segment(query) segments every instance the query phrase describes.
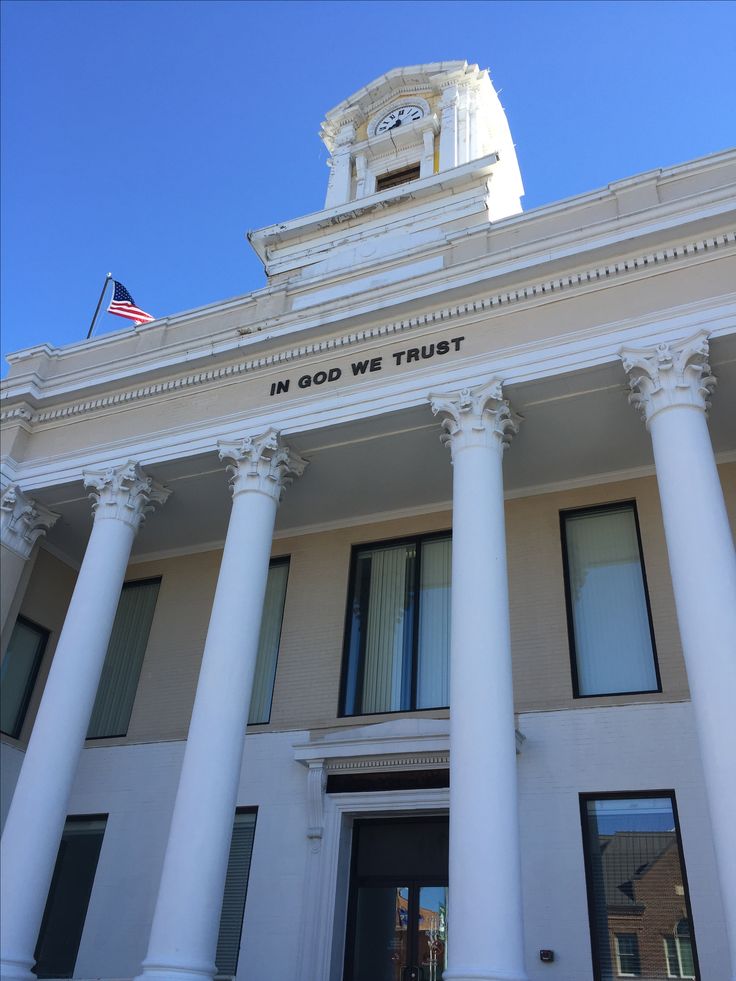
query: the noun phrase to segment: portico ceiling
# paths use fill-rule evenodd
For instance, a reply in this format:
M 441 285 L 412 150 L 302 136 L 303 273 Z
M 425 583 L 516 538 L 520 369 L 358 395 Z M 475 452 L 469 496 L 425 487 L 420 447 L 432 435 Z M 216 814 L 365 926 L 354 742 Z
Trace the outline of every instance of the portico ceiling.
M 389 512 L 438 508 L 452 501 L 450 453 L 439 443 L 440 428 L 427 405 L 290 436 L 289 443 L 310 462 L 307 471 L 286 493 L 277 517 L 277 534 L 282 535 L 330 524 L 355 523 Z M 650 438 L 634 409 L 627 404 L 625 375 L 619 362 L 505 388 L 513 409 L 523 417 L 520 429 L 505 457 L 505 484 L 509 495 L 522 496 L 569 482 L 594 483 L 607 475 L 643 471 L 653 466 Z M 146 521 L 134 544 L 134 557 L 222 544 L 231 505 L 224 466 L 213 453 L 147 467 L 147 471 L 174 492 L 164 507 Z M 35 491 L 33 496 L 62 516 L 48 536 L 49 547 L 78 563 L 81 559 L 91 526 L 91 508 L 80 482 Z M 716 454 L 736 454 L 736 336 L 713 340 L 711 361 L 718 383 L 710 415 L 710 430 Z

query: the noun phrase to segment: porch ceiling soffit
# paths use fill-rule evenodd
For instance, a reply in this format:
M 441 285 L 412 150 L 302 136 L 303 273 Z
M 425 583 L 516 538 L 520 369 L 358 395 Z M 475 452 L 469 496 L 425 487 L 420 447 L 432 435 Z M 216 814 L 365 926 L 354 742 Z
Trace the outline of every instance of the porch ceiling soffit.
M 366 290 L 362 299 L 352 295 L 298 311 L 267 314 L 268 309 L 278 310 L 284 287 L 270 286 L 242 297 L 168 317 L 142 329 L 134 327 L 60 349 L 44 343 L 7 356 L 15 375 L 3 384 L 3 399 L 25 399 L 33 409 L 44 399 L 66 399 L 85 390 L 91 394 L 136 377 L 171 385 L 180 379 L 159 380 L 177 365 L 188 365 L 187 378 L 213 371 L 248 370 L 290 358 L 313 347 L 311 343 L 259 357 L 259 353 L 296 334 L 302 341 L 350 323 L 356 336 L 364 332 L 358 329 L 393 308 L 394 314 L 425 305 L 440 294 L 451 301 L 453 295 L 482 294 L 495 279 L 498 291 L 471 304 L 449 302 L 449 308 L 460 314 L 468 307 L 529 301 L 543 293 L 559 291 L 662 264 L 733 242 L 710 237 L 714 217 L 720 218 L 721 229 L 734 209 L 733 189 L 717 189 L 605 221 L 592 222 L 585 209 L 612 192 L 610 188 L 530 211 L 491 225 L 485 223 L 447 237 L 441 248 L 477 237 L 537 226 L 559 211 L 575 212 L 574 228 L 557 235 L 532 236 L 521 246 L 494 251 L 481 248 L 473 258 L 425 275 L 412 276 L 384 288 Z M 79 355 L 99 349 L 110 352 L 106 361 L 58 374 L 58 365 L 78 361 Z M 248 368 L 223 363 L 239 351 L 249 351 Z M 679 228 L 683 242 L 658 252 L 654 239 L 670 241 Z M 53 378 L 43 378 L 43 362 L 57 361 Z M 419 321 L 447 315 L 447 307 L 421 314 Z M 587 255 L 595 264 L 582 270 L 573 268 Z M 207 332 L 186 330 L 187 325 L 201 321 Z M 227 328 L 212 330 L 213 319 L 228 320 Z M 634 186 L 640 180 L 652 181 L 650 174 L 618 184 Z M 144 335 L 152 340 L 148 350 L 142 350 L 139 342 Z M 543 278 L 536 282 L 529 274 L 544 268 Z M 394 323 L 417 326 L 412 316 Z M 297 284 L 287 284 L 290 296 L 298 294 Z M 712 219 L 696 234 L 698 220 Z M 640 252 L 632 252 L 633 240 L 641 240 Z M 320 343 L 339 343 L 342 339 L 333 337 Z M 259 305 L 267 315 L 258 321 Z M 34 361 L 24 373 L 23 361 Z M 604 262 L 606 253 L 616 261 Z M 251 321 L 242 318 L 249 309 Z M 167 339 L 156 346 L 156 337 Z M 691 238 L 684 242 L 689 226 Z
M 249 373 L 283 368 L 293 363 L 320 356 L 337 354 L 394 336 L 405 335 L 424 327 L 443 327 L 455 321 L 460 329 L 491 317 L 519 304 L 543 304 L 556 300 L 568 292 L 606 288 L 625 279 L 644 277 L 664 271 L 684 262 L 707 261 L 715 256 L 736 254 L 736 232 L 726 232 L 716 236 L 669 247 L 660 251 L 633 255 L 608 265 L 592 267 L 548 280 L 533 283 L 471 301 L 451 305 L 402 319 L 255 357 L 156 381 L 133 388 L 123 389 L 78 401 L 48 405 L 70 395 L 65 387 L 48 387 L 39 381 L 12 380 L 4 385 L 3 400 L 7 407 L 0 412 L 0 422 L 18 421 L 32 426 L 72 418 L 107 409 L 112 410 L 143 400 L 177 394 L 195 388 L 236 380 Z M 125 376 L 91 379 L 90 384 L 102 386 L 120 382 Z M 501 360 L 506 352 L 498 352 Z

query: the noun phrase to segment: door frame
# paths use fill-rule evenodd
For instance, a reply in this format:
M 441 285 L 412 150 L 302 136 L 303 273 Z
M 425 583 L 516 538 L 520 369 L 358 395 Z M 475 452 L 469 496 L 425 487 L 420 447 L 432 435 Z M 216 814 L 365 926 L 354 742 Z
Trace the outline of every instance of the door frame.
M 303 897 L 303 918 L 299 945 L 300 981 L 342 981 L 345 953 L 353 820 L 358 817 L 412 817 L 449 815 L 449 787 L 415 790 L 325 794 L 323 835 L 320 842 L 312 843 L 308 856 Z
M 370 885 L 393 887 L 404 886 L 408 888 L 407 956 L 409 961 L 408 967 L 418 962 L 418 951 L 416 947 L 418 940 L 419 912 L 419 891 L 426 886 L 448 886 L 448 872 L 443 876 L 438 876 L 431 873 L 424 875 L 395 875 L 370 877 Z M 355 866 L 357 856 L 351 853 L 344 939 L 344 955 L 341 978 L 344 981 L 353 965 L 354 951 L 348 951 L 348 933 L 354 938 L 357 916 L 357 895 L 365 877 L 358 877 Z M 435 810 L 428 812 L 406 814 L 386 813 L 353 815 L 351 823 L 351 847 L 354 840 L 356 818 L 363 822 L 374 821 L 378 824 L 392 824 L 398 820 L 410 823 L 420 824 L 426 819 L 449 818 L 449 813 Z M 409 927 L 413 927 L 413 935 L 409 935 Z

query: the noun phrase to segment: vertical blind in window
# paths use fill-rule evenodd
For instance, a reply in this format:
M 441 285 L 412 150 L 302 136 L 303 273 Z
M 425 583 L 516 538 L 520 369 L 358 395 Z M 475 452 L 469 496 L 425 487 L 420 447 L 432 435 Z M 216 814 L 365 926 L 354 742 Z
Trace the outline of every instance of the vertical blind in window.
M 352 591 L 346 650 L 344 711 L 347 715 L 402 711 L 418 708 L 442 707 L 449 703 L 449 660 L 451 539 L 446 536 L 357 549 L 353 557 Z
M 625 504 L 603 509 L 568 513 L 563 516 L 569 589 L 569 609 L 575 655 L 578 695 L 588 695 L 651 691 L 658 689 L 646 594 L 633 505 Z
M 123 584 L 121 594 L 87 735 L 88 739 L 126 735 L 149 635 L 160 584 L 160 579 Z
M 34 955 L 36 960 L 33 971 L 38 978 L 72 978 L 95 876 L 107 818 L 68 818 L 64 829 Z
M 420 592 L 417 703 L 417 708 L 423 708 L 449 705 L 449 665 L 451 590 L 451 540 L 447 538 L 424 542 L 421 549 L 421 587 Z
M 228 864 L 216 954 L 217 978 L 232 978 L 236 973 L 251 860 L 255 830 L 256 814 L 252 812 L 238 812 L 235 817 Z
M 17 739 L 21 731 L 48 637 L 48 632 L 19 616 L 15 624 L 0 672 L 0 731 Z
M 289 560 L 276 560 L 270 564 L 263 610 L 256 666 L 248 720 L 249 724 L 269 722 L 280 640 L 289 567 Z

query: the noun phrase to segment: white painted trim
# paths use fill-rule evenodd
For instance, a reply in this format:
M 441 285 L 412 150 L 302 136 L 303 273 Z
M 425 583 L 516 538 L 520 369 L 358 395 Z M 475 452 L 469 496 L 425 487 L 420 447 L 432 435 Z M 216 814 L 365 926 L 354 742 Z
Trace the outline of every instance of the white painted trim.
M 569 257 L 594 247 L 630 242 L 634 236 L 672 228 L 684 222 L 719 214 L 724 215 L 733 209 L 733 192 L 719 187 L 714 191 L 688 196 L 640 213 L 613 218 L 596 226 L 596 238 L 591 238 L 591 226 L 582 219 L 576 231 L 564 233 L 563 238 L 570 240 L 563 251 L 553 249 L 554 239 L 545 240 L 540 251 L 534 253 L 534 242 L 529 246 L 530 254 L 520 257 L 508 252 L 499 256 L 515 271 L 565 255 Z M 220 353 L 284 336 L 297 331 L 303 335 L 317 326 L 327 325 L 338 319 L 342 321 L 376 309 L 375 300 L 368 307 L 352 305 L 352 310 L 336 310 L 327 317 L 320 313 L 310 319 L 297 318 L 297 322 L 287 313 L 279 318 L 283 326 L 265 323 L 244 328 L 234 327 L 199 342 L 201 348 L 193 350 L 191 337 L 168 348 L 170 353 L 162 358 L 158 351 L 148 363 L 138 355 L 130 359 L 121 373 L 118 359 L 109 362 L 116 367 L 104 383 L 136 373 L 148 373 L 182 361 L 204 360 Z M 550 205 L 493 224 L 494 229 L 507 227 L 510 222 L 531 221 L 538 217 L 546 218 L 556 212 L 581 208 L 607 197 L 616 197 L 616 188 L 651 182 L 653 172 L 615 183 L 606 188 Z M 168 317 L 158 323 L 153 329 L 161 330 L 196 317 L 211 317 L 237 306 L 253 306 L 258 299 L 281 293 L 284 287 L 267 287 L 248 295 Z M 8 355 L 11 365 L 41 353 L 58 358 L 66 358 L 89 347 L 115 343 L 130 336 L 131 327 L 99 338 L 60 349 L 39 345 Z M 423 283 L 421 294 L 425 299 L 429 293 L 461 286 L 470 287 L 504 272 L 503 266 L 489 265 L 489 257 L 484 256 L 474 262 L 481 267 L 468 278 L 467 271 L 460 279 L 453 269 L 453 278 L 439 283 Z M 662 172 L 668 180 L 675 180 L 682 174 L 712 170 L 729 163 L 735 154 L 732 150 Z M 460 235 L 488 234 L 488 226 L 483 224 Z M 418 297 L 403 294 L 381 302 L 394 303 Z M 55 395 L 70 390 L 68 383 L 53 390 Z M 76 373 L 80 381 L 87 375 L 86 371 Z M 90 380 L 90 384 L 101 383 L 98 376 Z M 252 333 L 247 337 L 240 336 L 244 329 Z M 267 326 L 270 332 L 265 336 L 260 332 Z M 642 226 L 642 213 L 647 223 Z
M 368 417 L 426 405 L 429 391 L 440 393 L 483 384 L 489 377 L 501 377 L 506 386 L 609 363 L 618 363 L 622 346 L 649 346 L 678 340 L 684 334 L 707 328 L 712 338 L 736 331 L 736 300 L 725 306 L 705 312 L 700 304 L 693 315 L 668 317 L 670 310 L 656 322 L 652 317 L 615 326 L 608 325 L 574 333 L 555 346 L 548 341 L 486 354 L 449 367 L 421 369 L 369 388 L 357 383 L 332 395 L 298 398 L 279 406 L 259 406 L 258 414 L 209 421 L 197 428 L 188 425 L 153 434 L 133 444 L 126 440 L 86 448 L 84 453 L 30 462 L 19 467 L 18 481 L 28 490 L 80 480 L 83 468 L 117 465 L 132 458 L 149 467 L 167 461 L 212 452 L 218 439 L 240 438 L 247 432 L 261 432 L 270 427 L 279 429 L 286 437 Z M 625 382 L 622 368 L 622 391 Z
M 311 981 L 315 978 L 335 980 L 341 976 L 344 957 L 345 919 L 338 914 L 338 897 L 345 899 L 349 881 L 339 881 L 339 869 L 349 870 L 349 855 L 341 854 L 341 847 L 348 844 L 348 833 L 354 817 L 383 814 L 449 813 L 449 789 L 439 789 L 340 794 L 326 795 L 324 832 L 321 849 L 309 855 L 303 904 L 304 918 L 301 929 L 298 962 L 303 968 L 299 981 Z

